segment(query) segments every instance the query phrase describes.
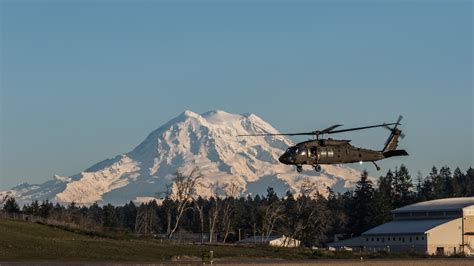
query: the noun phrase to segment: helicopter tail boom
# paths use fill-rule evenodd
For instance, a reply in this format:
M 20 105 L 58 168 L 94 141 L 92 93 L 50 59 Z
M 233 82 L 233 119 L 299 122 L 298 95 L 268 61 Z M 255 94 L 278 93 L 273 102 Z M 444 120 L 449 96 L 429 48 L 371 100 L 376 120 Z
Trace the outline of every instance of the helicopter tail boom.
M 408 153 L 404 150 L 389 150 L 391 151 L 386 151 L 382 153 L 385 158 L 387 158 L 397 156 L 408 156 Z
M 396 130 L 393 130 L 386 142 L 384 147 L 383 152 L 393 151 L 396 150 L 396 149 L 398 145 L 398 139 L 400 135 L 400 131 L 398 129 L 394 129 Z

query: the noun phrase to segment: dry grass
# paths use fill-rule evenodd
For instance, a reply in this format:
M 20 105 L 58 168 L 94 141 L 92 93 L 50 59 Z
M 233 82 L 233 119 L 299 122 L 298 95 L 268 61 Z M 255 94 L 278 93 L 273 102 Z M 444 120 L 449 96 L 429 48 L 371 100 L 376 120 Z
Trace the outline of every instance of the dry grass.
M 353 260 L 349 260 L 311 261 L 289 262 L 280 261 L 266 262 L 252 262 L 230 263 L 222 262 L 227 266 L 235 265 L 238 266 L 246 265 L 267 266 L 281 265 L 290 266 L 304 266 L 308 265 L 327 266 L 336 266 L 341 265 L 345 266 L 349 265 L 378 266 L 394 266 L 396 265 L 411 266 L 474 266 L 474 259 L 424 259 L 422 260 L 367 260 L 363 261 Z

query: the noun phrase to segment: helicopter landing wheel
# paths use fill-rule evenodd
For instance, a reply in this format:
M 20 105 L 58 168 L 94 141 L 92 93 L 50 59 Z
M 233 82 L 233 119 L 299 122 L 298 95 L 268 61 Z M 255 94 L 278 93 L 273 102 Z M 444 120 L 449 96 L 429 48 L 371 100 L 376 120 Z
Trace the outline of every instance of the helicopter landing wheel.
M 303 169 L 301 165 L 297 165 L 296 169 L 298 173 L 300 173 L 304 170 Z
M 320 172 L 321 171 L 321 167 L 318 163 L 318 165 L 314 165 L 313 167 L 315 171 Z
M 377 171 L 380 171 L 380 167 L 374 162 L 376 161 L 372 161 L 372 162 L 375 166 Z

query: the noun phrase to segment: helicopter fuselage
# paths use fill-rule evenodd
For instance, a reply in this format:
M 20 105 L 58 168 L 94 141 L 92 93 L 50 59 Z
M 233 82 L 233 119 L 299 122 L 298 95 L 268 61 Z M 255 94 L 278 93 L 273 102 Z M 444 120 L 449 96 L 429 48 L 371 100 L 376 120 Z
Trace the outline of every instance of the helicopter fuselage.
M 298 144 L 287 149 L 287 151 L 278 159 L 281 163 L 289 165 L 295 165 L 299 166 L 304 165 L 311 165 L 315 167 L 321 164 L 334 164 L 343 163 L 366 162 L 372 162 L 386 158 L 383 153 L 384 152 L 355 147 L 350 144 L 350 140 L 319 139 L 320 140 L 311 140 L 299 143 Z

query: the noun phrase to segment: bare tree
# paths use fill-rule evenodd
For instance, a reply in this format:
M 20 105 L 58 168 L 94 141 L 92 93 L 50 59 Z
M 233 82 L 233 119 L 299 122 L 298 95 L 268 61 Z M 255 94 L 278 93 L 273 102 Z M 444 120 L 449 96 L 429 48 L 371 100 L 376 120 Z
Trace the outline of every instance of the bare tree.
M 295 238 L 299 238 L 304 230 L 309 226 L 310 226 L 315 217 L 317 213 L 317 208 L 312 207 L 312 202 L 315 197 L 319 196 L 316 183 L 312 182 L 309 178 L 305 178 L 302 182 L 299 188 L 299 194 L 294 206 L 292 210 L 287 210 L 292 214 L 288 213 L 284 218 L 284 226 L 281 228 L 283 232 L 287 237 L 282 245 L 288 245 L 290 240 Z
M 267 187 L 267 196 L 263 202 L 263 206 L 261 208 L 262 218 L 261 216 L 262 222 L 261 239 L 262 243 L 268 241 L 268 240 L 274 229 L 276 224 L 282 219 L 283 215 L 284 205 L 284 201 L 279 199 L 277 195 L 272 187 Z
M 203 177 L 200 172 L 198 168 L 194 168 L 188 175 L 184 174 L 178 170 L 173 178 L 172 185 L 168 192 L 168 197 L 173 200 L 176 206 L 175 207 L 176 212 L 174 213 L 175 217 L 174 221 L 174 225 L 169 227 L 168 237 L 170 240 L 178 227 L 183 214 L 192 202 L 194 196 L 196 192 L 196 188 L 202 184 L 200 182 Z M 168 217 L 169 224 L 171 224 L 171 217 Z
M 193 198 L 193 200 L 194 210 L 198 212 L 199 217 L 201 226 L 201 243 L 205 242 L 204 241 L 204 204 L 205 202 L 201 199 L 203 198 Z
M 210 207 L 208 215 L 209 229 L 209 243 L 212 243 L 214 234 L 218 220 L 218 216 L 221 210 L 220 201 L 221 201 L 218 196 L 217 191 L 218 187 L 218 183 L 214 183 L 209 186 L 210 192 L 211 190 L 212 195 L 210 199 Z
M 231 225 L 231 220 L 234 209 L 234 199 L 238 197 L 240 193 L 239 188 L 236 183 L 232 182 L 225 187 L 225 199 L 223 203 L 222 214 L 222 222 L 223 234 L 223 238 L 222 242 L 225 243 L 229 234 Z
M 280 220 L 281 220 L 284 215 L 283 212 L 284 208 L 282 199 L 277 201 L 269 203 L 265 208 L 264 206 L 264 212 L 262 224 L 262 242 L 266 242 L 269 238 L 272 233 L 276 223 Z

